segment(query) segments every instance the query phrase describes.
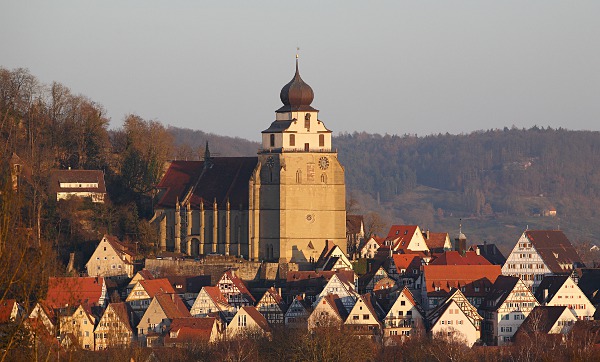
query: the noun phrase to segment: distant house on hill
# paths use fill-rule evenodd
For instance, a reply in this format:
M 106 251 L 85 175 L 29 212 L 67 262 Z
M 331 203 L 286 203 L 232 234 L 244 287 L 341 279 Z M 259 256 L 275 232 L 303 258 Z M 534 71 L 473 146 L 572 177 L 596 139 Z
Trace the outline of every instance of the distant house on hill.
M 90 259 L 86 264 L 86 268 L 89 276 L 101 276 L 109 278 L 122 279 L 132 278 L 134 275 L 134 264 L 136 257 L 135 249 L 119 241 L 116 237 L 108 235 L 104 235 Z
M 346 228 L 347 248 L 347 252 L 353 259 L 356 255 L 359 246 L 363 241 L 365 237 L 364 223 L 364 219 L 362 215 L 349 215 L 349 213 L 346 217 Z
M 80 197 L 84 198 L 89 197 L 95 203 L 104 203 L 106 195 L 106 189 L 103 171 L 99 170 L 50 170 L 49 188 L 51 193 L 56 195 L 56 200 L 63 200 L 72 197 Z

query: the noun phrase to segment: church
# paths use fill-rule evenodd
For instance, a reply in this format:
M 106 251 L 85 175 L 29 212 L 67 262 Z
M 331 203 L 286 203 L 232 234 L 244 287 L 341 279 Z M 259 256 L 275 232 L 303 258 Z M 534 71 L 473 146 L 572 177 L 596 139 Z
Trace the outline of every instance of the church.
M 337 151 L 332 148 L 332 133 L 318 117 L 318 110 L 311 106 L 314 96 L 313 90 L 300 76 L 297 57 L 294 78 L 281 89 L 280 96 L 283 105 L 275 111 L 275 120 L 262 133 L 262 145 L 256 157 L 211 157 L 207 144 L 204 161 L 172 161 L 159 184 L 154 216 L 151 221 L 159 230 L 159 250 L 179 252 L 192 256 L 212 254 L 235 255 L 249 260 L 306 263 L 316 261 L 328 241 L 337 244 L 342 250 L 346 250 L 345 170 L 337 159 Z

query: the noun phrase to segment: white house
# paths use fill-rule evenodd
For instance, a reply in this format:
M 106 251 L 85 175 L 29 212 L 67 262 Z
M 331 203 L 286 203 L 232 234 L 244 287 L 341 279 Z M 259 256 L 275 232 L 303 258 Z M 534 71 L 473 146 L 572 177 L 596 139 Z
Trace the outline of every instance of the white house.
M 404 287 L 396 299 L 387 313 L 383 321 L 384 329 L 384 339 L 391 339 L 407 337 L 418 331 L 424 332 L 424 314 L 422 310 L 415 300 L 412 294 L 408 288 Z
M 571 243 L 562 231 L 558 230 L 526 230 L 519 239 L 502 267 L 502 274 L 507 275 L 516 276 L 520 278 L 535 292 L 545 275 L 570 273 L 576 268 L 584 266 L 581 259 Z
M 576 317 L 581 320 L 591 320 L 596 312 L 596 308 L 579 287 L 568 275 L 561 275 L 559 276 L 545 276 L 538 288 L 535 295 L 541 305 L 548 306 L 565 306 L 572 310 Z
M 484 319 L 482 326 L 482 338 L 487 345 L 503 345 L 512 341 L 513 336 L 523 322 L 531 312 L 539 304 L 535 297 L 527 285 L 517 277 L 507 276 L 500 276 L 498 277 L 480 308 L 480 312 Z
M 214 313 L 220 313 L 225 319 L 229 319 L 235 314 L 234 307 L 229 304 L 227 298 L 223 295 L 218 287 L 214 286 L 206 286 L 201 289 L 190 311 L 193 316 L 206 317 Z
M 134 264 L 136 253 L 123 243 L 121 243 L 115 236 L 104 235 L 86 265 L 86 269 L 89 276 L 97 276 L 108 277 L 116 279 L 125 279 L 134 277 Z
M 335 273 L 331 278 L 321 292 L 316 298 L 316 300 L 313 306 L 317 305 L 324 296 L 331 294 L 336 294 L 343 304 L 346 310 L 351 310 L 359 295 L 355 288 L 353 281 L 347 279 L 345 274 Z
M 471 348 L 480 338 L 480 332 L 482 317 L 478 314 L 476 309 L 458 289 L 452 289 L 448 297 L 435 308 L 430 313 L 427 317 L 430 332 L 434 338 L 442 338 L 455 341 L 461 341 Z
M 370 293 L 360 295 L 347 317 L 344 325 L 349 332 L 360 337 L 367 337 L 377 341 L 381 340 L 382 328 L 382 324 L 379 320 L 384 313 L 380 306 L 372 298 Z
M 270 335 L 271 330 L 267 321 L 261 313 L 253 306 L 244 306 L 239 309 L 226 329 L 226 334 L 228 339 L 243 338 L 249 335 Z
M 286 328 L 297 328 L 308 329 L 308 319 L 312 311 L 311 304 L 301 295 L 296 296 L 288 308 L 285 314 L 284 320 Z

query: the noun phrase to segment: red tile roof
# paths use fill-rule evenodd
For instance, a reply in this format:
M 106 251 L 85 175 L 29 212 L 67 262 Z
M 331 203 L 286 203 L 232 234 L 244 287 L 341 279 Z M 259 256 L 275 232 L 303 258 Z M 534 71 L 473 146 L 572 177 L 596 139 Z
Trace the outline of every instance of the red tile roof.
M 436 254 L 436 257 L 430 261 L 429 265 L 492 265 L 489 261 L 482 256 L 473 251 L 467 251 L 464 256 L 457 251 L 447 251 L 440 254 Z
M 432 296 L 437 295 L 443 296 L 450 292 L 453 287 L 459 289 L 464 286 L 465 290 L 464 294 L 470 296 L 485 296 L 487 293 L 484 288 L 490 288 L 497 278 L 501 273 L 501 267 L 498 265 L 424 265 L 423 270 L 427 293 Z M 479 288 L 476 293 L 475 287 Z M 440 289 L 437 292 L 436 287 Z
M 117 303 L 110 303 L 106 310 L 109 310 L 109 308 L 113 311 L 122 324 L 131 332 L 135 332 L 135 327 L 138 323 L 138 319 L 136 315 L 133 311 L 128 303 L 124 302 Z
M 260 328 L 266 332 L 270 332 L 271 330 L 266 319 L 265 318 L 256 308 L 257 307 L 250 307 L 246 306 L 241 308 L 241 310 L 243 310 L 257 323 Z
M 242 208 L 247 208 L 249 200 L 249 180 L 258 163 L 258 157 L 216 157 L 211 159 L 212 167 L 204 168 L 204 161 L 173 161 L 157 187 L 164 190 L 156 207 L 161 208 L 174 208 L 177 200 L 183 200 L 191 190 L 190 203 L 194 209 L 200 209 L 200 203 L 204 203 L 204 208 L 213 209 L 213 200 L 216 200 L 223 207 L 228 199 L 231 205 L 242 205 Z
M 361 232 L 361 227 L 363 224 L 363 216 L 361 215 L 347 215 L 346 218 L 346 232 L 350 234 L 357 234 Z
M 401 274 L 402 269 L 409 273 L 414 273 L 411 271 L 415 269 L 420 270 L 422 264 L 421 261 L 421 257 L 417 254 L 393 254 L 392 258 L 396 267 L 398 274 Z
M 224 305 L 228 305 L 228 301 L 226 297 L 222 294 L 218 286 L 206 286 L 202 288 L 209 296 L 215 303 L 223 304 Z
M 0 323 L 6 323 L 10 321 L 12 316 L 13 309 L 15 308 L 16 300 L 14 299 L 8 299 L 6 300 L 2 300 L 0 303 Z
M 102 294 L 104 282 L 104 277 L 49 277 L 48 290 L 46 298 L 47 304 L 52 308 L 61 308 L 67 305 L 73 306 L 81 304 L 98 305 L 101 298 L 106 296 Z
M 342 302 L 342 301 L 337 294 L 327 294 L 320 300 L 325 300 L 329 304 L 333 311 L 337 314 L 340 319 L 344 322 L 348 315 L 348 311 L 345 308 Z
M 177 294 L 167 294 L 159 293 L 154 297 L 159 304 L 163 310 L 167 318 L 172 319 L 179 318 L 192 317 L 189 311 L 181 299 Z
M 570 266 L 581 267 L 583 263 L 573 246 L 564 233 L 559 230 L 527 230 L 525 234 L 542 258 L 544 262 L 554 274 L 568 271 L 571 269 L 563 269 L 560 264 L 565 264 Z
M 240 292 L 242 294 L 249 298 L 249 300 L 255 303 L 256 301 L 254 297 L 253 297 L 243 281 L 238 277 L 237 276 L 233 270 L 229 269 L 225 273 L 237 288 Z
M 169 280 L 165 278 L 159 279 L 141 280 L 138 282 L 152 299 L 156 294 L 161 293 L 170 293 L 174 295 L 175 291 L 172 286 L 169 282 Z
M 413 237 L 417 229 L 418 225 L 393 225 L 390 229 L 385 241 L 394 241 L 393 247 L 395 251 L 399 249 L 405 250 L 409 244 Z
M 174 343 L 187 343 L 198 342 L 209 343 L 213 329 L 217 319 L 213 317 L 206 317 L 202 318 L 194 317 L 188 317 L 186 318 L 176 318 L 172 320 L 170 327 L 170 332 L 178 332 L 177 333 L 177 337 L 171 337 L 170 333 L 165 338 L 165 344 Z
M 445 247 L 445 244 L 448 237 L 448 233 L 436 233 L 430 232 L 425 234 L 425 235 L 429 236 L 425 238 L 426 243 L 429 249 L 441 249 Z

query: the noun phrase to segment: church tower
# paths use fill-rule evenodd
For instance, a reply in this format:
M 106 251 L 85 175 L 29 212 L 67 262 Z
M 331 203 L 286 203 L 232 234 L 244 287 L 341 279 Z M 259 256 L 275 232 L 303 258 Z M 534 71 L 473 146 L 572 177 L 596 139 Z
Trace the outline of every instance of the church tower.
M 251 184 L 250 227 L 251 259 L 302 263 L 316 261 L 328 241 L 337 244 L 342 250 L 346 250 L 345 219 L 345 187 L 344 170 L 337 158 L 337 151 L 332 149 L 331 138 L 332 133 L 318 117 L 318 110 L 311 106 L 314 96 L 312 88 L 301 79 L 298 67 L 298 57 L 296 57 L 296 70 L 293 79 L 282 88 L 280 95 L 283 106 L 277 110 L 275 120 L 266 130 L 262 131 L 262 147 L 258 153 L 257 173 Z

